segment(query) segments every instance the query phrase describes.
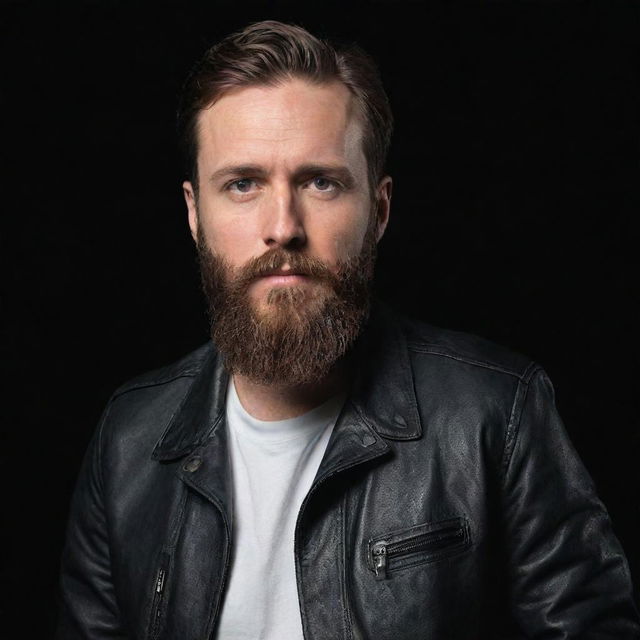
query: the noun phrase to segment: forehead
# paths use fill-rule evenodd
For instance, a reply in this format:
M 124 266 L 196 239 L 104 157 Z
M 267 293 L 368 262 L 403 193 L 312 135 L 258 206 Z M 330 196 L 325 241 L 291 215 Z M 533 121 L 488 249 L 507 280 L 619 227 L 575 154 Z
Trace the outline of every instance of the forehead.
M 275 86 L 254 86 L 235 89 L 225 94 L 211 106 L 200 113 L 198 119 L 198 162 L 202 169 L 211 170 L 226 163 L 273 164 L 282 163 L 288 165 L 316 162 L 347 163 L 354 170 L 367 169 L 362 148 L 362 124 L 352 94 L 344 84 L 336 81 L 317 85 L 302 79 L 289 79 Z

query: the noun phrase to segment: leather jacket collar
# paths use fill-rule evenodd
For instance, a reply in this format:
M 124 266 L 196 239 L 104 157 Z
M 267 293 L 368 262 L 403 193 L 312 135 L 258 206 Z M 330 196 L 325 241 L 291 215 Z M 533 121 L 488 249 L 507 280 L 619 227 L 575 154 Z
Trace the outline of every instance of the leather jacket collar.
M 386 309 L 376 306 L 355 348 L 356 356 L 360 361 L 349 404 L 338 422 L 352 424 L 362 442 L 378 439 L 368 431 L 372 429 L 379 435 L 392 440 L 406 440 L 418 438 L 422 432 L 406 342 L 397 324 L 389 321 L 390 314 Z M 185 456 L 206 442 L 214 433 L 224 417 L 226 393 L 229 378 L 220 356 L 211 345 L 204 355 L 201 366 L 186 397 L 173 416 L 153 451 L 152 458 L 159 461 L 173 460 Z

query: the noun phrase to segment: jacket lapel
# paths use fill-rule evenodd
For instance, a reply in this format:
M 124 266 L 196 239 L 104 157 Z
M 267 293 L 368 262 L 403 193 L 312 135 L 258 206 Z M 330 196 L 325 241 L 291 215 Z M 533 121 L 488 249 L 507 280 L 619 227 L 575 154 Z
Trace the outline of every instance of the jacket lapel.
M 414 388 L 413 376 L 406 341 L 394 314 L 379 303 L 374 307 L 369 321 L 355 348 L 356 374 L 350 395 L 339 417 L 314 482 L 314 486 L 326 478 L 343 470 L 387 454 L 391 449 L 386 440 L 410 440 L 420 438 L 422 431 Z
M 211 345 L 203 364 L 183 402 L 176 412 L 154 450 L 152 458 L 159 461 L 183 459 L 177 469 L 178 476 L 187 484 L 219 508 L 230 531 L 232 522 L 232 480 L 225 422 L 225 403 L 229 377 L 222 364 L 220 357 Z
M 210 342 L 208 350 L 190 388 L 181 404 L 174 413 L 168 425 L 153 451 L 152 458 L 159 461 L 175 460 L 186 455 L 205 442 L 211 436 L 224 415 L 228 376 L 222 364 L 220 357 Z
M 370 320 L 356 347 L 356 354 L 358 365 L 352 396 L 362 418 L 375 429 L 378 434 L 392 440 L 412 440 L 420 437 L 422 432 L 414 386 L 413 374 L 406 340 L 396 316 L 379 302 L 374 307 Z

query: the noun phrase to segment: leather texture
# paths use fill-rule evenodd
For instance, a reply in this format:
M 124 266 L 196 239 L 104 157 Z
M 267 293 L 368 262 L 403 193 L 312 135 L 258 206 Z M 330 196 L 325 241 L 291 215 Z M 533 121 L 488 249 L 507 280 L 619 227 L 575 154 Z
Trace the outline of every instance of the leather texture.
M 305 639 L 479 640 L 492 638 L 597 639 L 640 638 L 640 629 L 626 560 L 591 480 L 568 439 L 554 405 L 553 390 L 542 368 L 526 359 L 481 339 L 408 321 L 378 306 L 355 350 L 357 374 L 313 484 L 301 508 L 296 528 L 295 556 L 301 614 Z M 137 379 L 119 389 L 110 400 L 87 453 L 74 495 L 61 571 L 60 639 L 149 639 L 200 640 L 213 638 L 233 552 L 233 505 L 224 411 L 228 377 L 212 344 L 206 345 L 176 364 Z

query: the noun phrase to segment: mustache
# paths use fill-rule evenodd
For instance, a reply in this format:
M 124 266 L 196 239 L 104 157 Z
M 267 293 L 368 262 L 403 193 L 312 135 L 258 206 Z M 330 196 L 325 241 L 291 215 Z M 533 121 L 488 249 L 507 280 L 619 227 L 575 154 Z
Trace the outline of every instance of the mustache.
M 291 274 L 303 275 L 332 284 L 337 283 L 337 277 L 324 262 L 313 257 L 278 247 L 276 247 L 259 256 L 252 258 L 238 270 L 236 283 L 241 286 L 247 286 L 253 281 L 258 278 L 281 273 L 282 268 L 287 265 Z

